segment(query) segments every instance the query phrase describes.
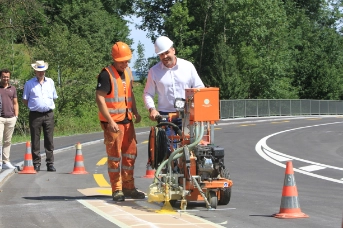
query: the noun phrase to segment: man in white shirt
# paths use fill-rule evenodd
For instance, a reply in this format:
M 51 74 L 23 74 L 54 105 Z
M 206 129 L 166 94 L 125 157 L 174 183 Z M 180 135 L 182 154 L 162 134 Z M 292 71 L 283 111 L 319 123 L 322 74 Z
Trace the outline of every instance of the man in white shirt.
M 153 66 L 149 71 L 146 85 L 144 91 L 144 100 L 146 107 L 149 111 L 151 120 L 155 120 L 156 115 L 166 115 L 171 112 L 176 112 L 174 105 L 175 98 L 185 98 L 185 89 L 190 88 L 203 88 L 204 85 L 192 63 L 186 60 L 176 57 L 172 41 L 168 37 L 162 36 L 157 38 L 154 45 L 155 47 L 155 52 L 160 58 L 160 62 Z M 153 98 L 157 93 L 158 99 L 158 110 L 156 109 Z
M 157 38 L 154 45 L 156 54 L 159 55 L 160 62 L 153 66 L 149 71 L 143 97 L 146 107 L 149 111 L 150 115 L 149 116 L 151 120 L 155 120 L 155 117 L 159 115 L 167 115 L 172 112 L 176 113 L 176 108 L 173 106 L 176 98 L 185 98 L 185 89 L 190 88 L 203 88 L 204 85 L 192 63 L 188 61 L 175 56 L 175 50 L 173 46 L 173 42 L 168 37 L 162 36 Z M 171 120 L 181 130 L 182 126 L 182 122 L 181 118 Z M 158 98 L 158 109 L 157 111 L 153 97 L 157 94 Z M 165 130 L 168 136 L 174 134 L 168 126 Z M 175 159 L 174 164 L 173 172 L 178 172 L 177 162 Z M 170 154 L 170 142 L 168 139 L 167 146 Z M 175 143 L 173 147 L 177 147 Z

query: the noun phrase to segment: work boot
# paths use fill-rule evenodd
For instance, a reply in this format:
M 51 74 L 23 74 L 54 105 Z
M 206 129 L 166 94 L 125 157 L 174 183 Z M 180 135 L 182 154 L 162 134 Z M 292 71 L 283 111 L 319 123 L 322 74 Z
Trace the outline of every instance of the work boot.
M 52 172 L 56 172 L 56 170 L 54 166 L 52 165 L 54 164 L 47 164 L 47 171 Z
M 3 169 L 13 169 L 17 168 L 10 163 L 10 162 L 6 162 L 8 163 L 3 163 L 2 168 Z
M 37 172 L 41 171 L 40 170 L 40 164 L 34 164 L 34 170 Z
M 114 201 L 125 201 L 125 197 L 123 193 L 124 192 L 120 190 L 116 190 L 116 191 L 112 193 L 113 202 Z
M 137 189 L 135 188 L 133 189 L 123 189 L 123 192 L 125 197 L 129 197 L 133 199 L 143 199 L 145 198 L 145 194 L 142 192 L 137 191 Z

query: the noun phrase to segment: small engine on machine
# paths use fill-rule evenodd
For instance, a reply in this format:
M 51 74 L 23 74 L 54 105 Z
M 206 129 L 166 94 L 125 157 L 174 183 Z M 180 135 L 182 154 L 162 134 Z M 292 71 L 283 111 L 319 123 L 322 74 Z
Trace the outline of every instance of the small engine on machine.
M 149 165 L 156 170 L 153 183 L 149 186 L 148 197 L 149 202 L 163 202 L 173 205 L 180 200 L 180 206 L 181 210 L 186 210 L 187 202 L 204 200 L 208 209 L 215 209 L 218 205 L 227 205 L 231 197 L 231 188 L 233 184 L 224 162 L 224 148 L 215 145 L 214 128 L 215 122 L 219 120 L 219 88 L 207 88 L 185 89 L 186 99 L 176 99 L 175 103 L 176 111 L 178 112 L 162 118 L 169 121 L 159 122 L 156 126 L 151 128 L 149 139 Z M 182 125 L 181 129 L 170 121 L 174 118 L 182 118 Z M 171 128 L 176 134 L 167 136 L 163 130 L 167 127 Z
M 219 178 L 220 178 L 222 173 L 225 168 L 224 163 L 224 148 L 212 146 L 207 146 L 199 145 L 195 147 L 194 152 L 197 159 L 197 172 L 199 176 L 200 176 L 202 180 L 215 180 Z

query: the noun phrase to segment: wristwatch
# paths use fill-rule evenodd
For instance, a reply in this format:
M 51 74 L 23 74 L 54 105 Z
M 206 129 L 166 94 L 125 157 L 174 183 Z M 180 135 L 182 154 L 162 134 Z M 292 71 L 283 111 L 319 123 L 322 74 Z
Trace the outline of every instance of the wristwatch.
M 156 108 L 155 107 L 151 107 L 150 109 L 149 107 L 149 112 L 153 111 L 151 110 L 156 110 Z

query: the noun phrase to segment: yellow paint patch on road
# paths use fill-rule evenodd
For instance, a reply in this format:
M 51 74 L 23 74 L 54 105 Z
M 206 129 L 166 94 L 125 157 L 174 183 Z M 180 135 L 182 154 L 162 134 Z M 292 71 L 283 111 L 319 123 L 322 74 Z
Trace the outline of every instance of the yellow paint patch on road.
M 142 200 L 131 200 L 129 199 L 122 202 L 115 202 L 109 199 L 107 200 L 76 200 L 82 204 L 89 209 L 93 211 L 114 224 L 120 227 L 140 227 L 142 228 L 159 227 L 167 228 L 184 227 L 190 228 L 195 227 L 209 228 L 214 227 L 224 227 L 206 220 L 196 216 L 191 215 L 187 213 L 177 214 L 162 214 L 154 212 L 159 206 L 154 203 L 149 203 L 146 199 Z
M 255 126 L 257 124 L 241 124 L 243 125 L 238 125 L 243 127 L 250 126 Z
M 93 176 L 96 182 L 99 186 L 100 187 L 110 187 L 110 185 L 104 177 L 104 175 L 102 174 L 93 174 Z
M 142 144 L 145 144 L 149 142 L 150 141 L 143 141 Z
M 310 119 L 305 119 L 308 120 L 321 120 L 323 118 L 308 118 Z
M 102 194 L 100 195 L 105 195 L 112 196 L 112 189 L 110 188 L 108 189 L 98 189 L 97 192 L 100 193 Z
M 89 197 L 92 196 L 96 196 L 100 195 L 107 196 L 112 196 L 111 188 L 102 188 L 97 187 L 93 188 L 79 189 L 76 189 L 82 194 Z
M 163 206 L 160 210 L 156 210 L 155 212 L 157 213 L 164 214 L 174 214 L 177 212 L 175 211 L 174 210 L 169 201 L 166 201 Z
M 108 158 L 106 157 L 103 158 L 96 164 L 97 166 L 104 165 L 107 163 Z
M 219 130 L 223 128 L 221 128 L 214 128 L 214 130 Z

